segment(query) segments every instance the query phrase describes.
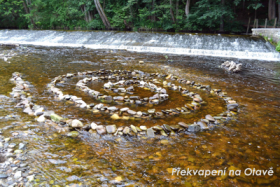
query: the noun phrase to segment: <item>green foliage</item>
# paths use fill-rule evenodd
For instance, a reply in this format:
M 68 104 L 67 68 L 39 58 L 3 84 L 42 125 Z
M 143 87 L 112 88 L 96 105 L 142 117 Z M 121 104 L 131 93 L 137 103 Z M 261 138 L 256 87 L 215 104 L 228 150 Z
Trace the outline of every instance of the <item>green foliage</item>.
M 109 21 L 112 28 L 117 29 L 132 29 L 136 32 L 139 28 L 149 30 L 149 29 L 172 30 L 176 31 L 185 30 L 191 30 L 195 31 L 210 30 L 215 31 L 220 29 L 221 17 L 224 24 L 224 31 L 230 31 L 237 32 L 242 30 L 241 23 L 237 22 L 235 18 L 234 7 L 238 9 L 244 0 L 236 0 L 230 1 L 224 0 L 226 4 L 222 5 L 221 0 L 191 0 L 190 13 L 187 18 L 185 12 L 186 0 L 170 0 L 154 0 L 99 0 Z M 96 8 L 93 0 L 0 0 L 0 26 L 5 27 L 51 29 L 59 28 L 64 29 L 74 29 L 77 27 L 85 29 L 104 29 L 105 27 L 101 18 Z M 248 9 L 259 9 L 263 4 L 264 0 L 248 0 L 249 4 Z M 23 7 L 23 2 L 26 2 L 28 11 Z M 174 15 L 175 21 L 172 20 L 171 11 Z

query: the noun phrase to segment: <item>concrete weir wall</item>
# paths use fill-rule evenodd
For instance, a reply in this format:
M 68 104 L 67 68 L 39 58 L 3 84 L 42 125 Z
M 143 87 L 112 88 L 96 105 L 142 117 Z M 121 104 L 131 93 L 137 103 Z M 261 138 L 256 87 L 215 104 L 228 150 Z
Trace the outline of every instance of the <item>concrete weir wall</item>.
M 272 38 L 273 42 L 278 43 L 280 40 L 280 29 L 278 28 L 258 28 L 256 29 L 252 29 L 252 35 L 255 36 L 265 36 L 269 38 L 269 39 Z

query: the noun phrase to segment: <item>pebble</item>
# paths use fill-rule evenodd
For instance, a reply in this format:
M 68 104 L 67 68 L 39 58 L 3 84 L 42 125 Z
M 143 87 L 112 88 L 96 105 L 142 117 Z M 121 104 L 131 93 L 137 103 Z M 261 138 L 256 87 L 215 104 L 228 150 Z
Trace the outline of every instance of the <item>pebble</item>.
M 105 127 L 107 128 L 106 129 L 108 134 L 112 134 L 116 132 L 117 128 L 116 129 L 116 125 L 109 125 Z
M 84 126 L 82 122 L 76 119 L 72 121 L 71 126 L 71 127 L 76 128 L 82 128 Z
M 154 130 L 152 128 L 148 128 L 150 129 L 147 129 L 147 136 L 150 138 L 154 138 L 155 137 Z

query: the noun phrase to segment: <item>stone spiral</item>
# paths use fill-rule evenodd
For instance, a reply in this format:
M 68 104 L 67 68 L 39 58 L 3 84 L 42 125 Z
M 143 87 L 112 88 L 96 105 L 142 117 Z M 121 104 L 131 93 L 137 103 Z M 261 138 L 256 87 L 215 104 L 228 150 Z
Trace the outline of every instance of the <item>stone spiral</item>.
M 222 98 L 227 104 L 227 110 L 219 116 L 206 115 L 205 118 L 191 124 L 187 124 L 179 121 L 178 125 L 171 125 L 163 124 L 161 127 L 159 124 L 148 129 L 145 125 L 139 127 L 132 125 L 124 127 L 116 127 L 116 125 L 98 125 L 93 121 L 90 126 L 90 131 L 96 131 L 100 134 L 129 135 L 135 135 L 153 137 L 157 134 L 164 136 L 175 135 L 182 132 L 197 132 L 201 130 L 209 130 L 213 129 L 218 125 L 226 120 L 228 115 L 236 114 L 238 110 L 238 104 L 224 92 L 219 89 L 213 89 L 208 85 L 202 85 L 193 81 L 179 78 L 171 74 L 167 75 L 156 73 L 147 73 L 137 70 L 132 71 L 126 70 L 107 70 L 103 69 L 96 71 L 90 71 L 74 73 L 69 73 L 55 77 L 47 86 L 49 92 L 53 94 L 57 101 L 69 101 L 74 102 L 77 107 L 97 113 L 102 112 L 109 114 L 112 119 L 117 120 L 128 120 L 132 118 L 147 119 L 158 119 L 170 116 L 187 115 L 201 108 L 206 103 L 199 94 L 190 91 L 185 88 L 167 81 L 176 81 L 182 85 L 187 85 L 216 95 Z M 53 112 L 45 111 L 43 106 L 34 105 L 31 100 L 26 98 L 24 91 L 28 90 L 30 84 L 22 79 L 20 73 L 14 73 L 11 80 L 16 86 L 11 95 L 18 103 L 15 107 L 21 107 L 25 113 L 35 116 L 36 120 L 41 123 L 45 123 L 54 127 L 61 133 L 67 133 L 71 136 L 77 136 L 79 133 L 75 130 L 84 128 L 84 124 L 80 121 L 76 119 L 65 119 Z M 124 104 L 127 105 L 135 105 L 150 106 L 157 105 L 169 99 L 168 90 L 172 90 L 177 92 L 184 96 L 192 98 L 192 102 L 176 108 L 171 109 L 167 108 L 158 112 L 156 109 L 149 109 L 146 111 L 135 111 L 128 107 L 118 107 Z M 57 87 L 57 83 L 69 80 L 74 77 L 78 77 L 83 78 L 76 83 L 76 89 L 87 94 L 100 103 L 97 104 L 87 103 L 77 96 L 65 94 Z M 135 87 L 150 91 L 155 94 L 151 97 L 146 97 L 142 98 L 134 95 Z M 88 87 L 89 82 L 103 81 L 103 90 L 108 94 L 103 94 L 99 91 L 94 90 Z

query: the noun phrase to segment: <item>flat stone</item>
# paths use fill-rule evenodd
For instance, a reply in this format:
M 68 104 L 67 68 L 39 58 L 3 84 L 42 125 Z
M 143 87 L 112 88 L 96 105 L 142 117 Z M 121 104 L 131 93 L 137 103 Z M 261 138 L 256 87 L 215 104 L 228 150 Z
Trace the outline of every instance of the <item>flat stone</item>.
M 109 107 L 108 110 L 111 111 L 117 111 L 119 109 L 117 107 L 113 106 L 114 107 Z
M 127 108 L 123 108 L 119 110 L 122 112 L 124 112 L 129 110 L 129 108 L 125 107 Z
M 145 126 L 140 126 L 140 129 L 146 131 L 147 129 L 147 127 Z
M 129 134 L 130 132 L 130 128 L 129 127 L 125 127 L 123 131 L 124 134 Z
M 102 135 L 106 134 L 106 129 L 103 127 L 105 126 L 99 125 L 96 130 L 98 134 Z
M 120 117 L 118 114 L 113 114 L 111 117 L 111 119 L 117 120 L 121 118 Z
M 199 129 L 201 129 L 199 125 L 195 124 L 190 125 L 188 127 L 188 131 L 191 132 L 197 132 L 201 130 Z
M 117 129 L 116 126 L 117 125 L 110 125 L 106 126 L 107 133 L 111 134 L 115 133 Z
M 205 118 L 210 121 L 214 122 L 216 120 L 210 115 L 206 115 L 206 117 Z
M 37 121 L 41 123 L 46 121 L 46 119 L 44 115 L 41 115 L 41 116 L 37 118 Z
M 135 126 L 134 125 L 130 125 L 131 128 L 134 133 L 137 133 L 137 130 Z
M 19 143 L 19 149 L 22 149 L 20 150 L 24 149 L 26 145 L 22 143 Z
M 67 162 L 62 160 L 48 159 L 50 163 L 55 164 L 55 165 L 62 164 L 63 164 Z
M 200 126 L 202 130 L 208 130 L 209 128 L 205 122 L 199 121 L 200 122 L 196 122 L 198 123 L 196 124 Z
M 154 138 L 155 137 L 154 130 L 152 128 L 148 128 L 150 129 L 147 129 L 147 136 L 150 138 Z
M 179 122 L 178 125 L 183 126 L 181 127 L 188 128 L 190 126 L 188 125 L 187 124 L 183 122 Z
M 4 179 L 8 178 L 8 175 L 4 174 L 0 174 L 0 179 Z
M 153 114 L 155 113 L 155 109 L 150 109 L 149 108 L 148 113 Z
M 165 124 L 163 126 L 166 131 L 171 132 L 172 130 L 169 125 Z
M 134 115 L 136 114 L 136 112 L 132 110 L 128 110 L 127 112 L 129 113 L 127 114 Z
M 79 132 L 77 131 L 72 131 L 68 133 L 67 136 L 73 137 L 77 137 L 79 134 Z
M 72 121 L 71 126 L 74 128 L 82 128 L 84 126 L 82 122 L 76 119 Z
M 17 171 L 14 176 L 15 179 L 19 179 L 22 175 L 22 171 Z
M 163 129 L 162 131 L 161 129 L 160 134 L 163 136 L 168 136 Z
M 96 123 L 92 122 L 91 124 L 91 128 L 94 130 L 96 130 L 96 129 L 98 126 Z
M 53 119 L 51 120 L 55 122 L 59 122 L 64 119 L 60 116 L 54 113 L 53 112 L 50 116 L 50 118 Z

